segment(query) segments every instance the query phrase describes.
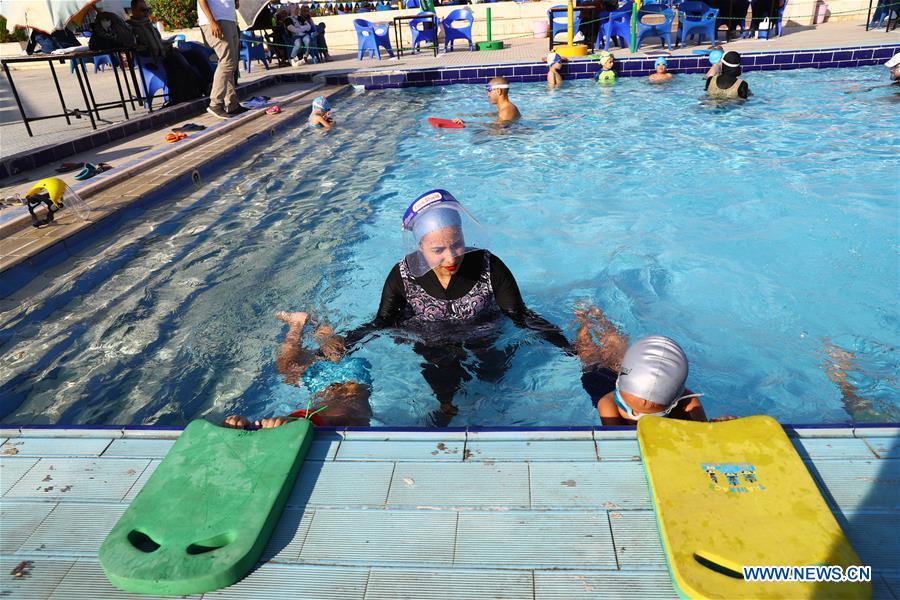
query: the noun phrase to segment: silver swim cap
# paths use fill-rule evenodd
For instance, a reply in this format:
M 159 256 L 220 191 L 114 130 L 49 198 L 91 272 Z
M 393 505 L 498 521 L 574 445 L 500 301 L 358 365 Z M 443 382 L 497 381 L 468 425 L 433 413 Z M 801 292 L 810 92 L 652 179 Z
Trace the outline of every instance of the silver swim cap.
M 661 336 L 648 336 L 640 339 L 628 348 L 622 361 L 617 383 L 619 391 L 628 393 L 666 408 L 681 397 L 688 372 L 688 361 L 682 348 L 672 339 Z

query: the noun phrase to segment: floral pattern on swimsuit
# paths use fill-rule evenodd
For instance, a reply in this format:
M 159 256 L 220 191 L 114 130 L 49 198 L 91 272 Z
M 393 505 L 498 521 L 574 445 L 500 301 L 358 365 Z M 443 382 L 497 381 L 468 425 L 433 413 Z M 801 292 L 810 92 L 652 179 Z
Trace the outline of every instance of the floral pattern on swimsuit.
M 407 299 L 407 303 L 403 318 L 404 324 L 409 325 L 447 321 L 461 321 L 473 319 L 493 310 L 495 306 L 494 292 L 491 284 L 490 253 L 484 250 L 484 265 L 479 279 L 468 293 L 459 299 L 445 300 L 433 297 L 417 282 L 408 269 L 405 259 L 400 261 L 399 268 Z

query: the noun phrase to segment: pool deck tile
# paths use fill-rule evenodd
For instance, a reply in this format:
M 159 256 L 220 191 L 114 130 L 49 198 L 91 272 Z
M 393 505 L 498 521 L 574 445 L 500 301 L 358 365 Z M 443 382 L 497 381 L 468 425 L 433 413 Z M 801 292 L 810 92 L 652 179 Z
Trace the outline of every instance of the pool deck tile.
M 490 597 L 547 599 L 675 597 L 665 562 L 633 430 L 584 430 L 576 431 L 400 431 L 356 430 L 319 432 L 288 502 L 264 551 L 260 565 L 241 582 L 203 598 L 455 598 L 474 600 Z M 108 443 L 102 455 L 73 457 L 0 455 L 0 482 L 5 493 L 0 502 L 0 567 L 8 574 L 18 565 L 29 572 L 23 581 L 3 576 L 0 591 L 17 598 L 127 598 L 106 583 L 95 557 L 103 538 L 153 472 L 178 431 L 114 430 L 78 430 L 78 438 L 59 437 L 62 447 L 75 439 L 84 452 L 96 452 L 90 443 Z M 899 444 L 896 429 L 819 429 L 791 430 L 792 438 L 863 563 L 873 565 L 875 597 L 889 598 L 900 586 L 900 555 L 895 538 L 900 519 L 900 460 L 883 457 Z M 13 428 L 11 439 L 42 444 L 53 455 L 54 429 L 30 430 L 31 437 L 20 437 Z M 430 454 L 440 444 L 457 451 L 449 461 Z M 34 490 L 35 485 L 72 485 L 68 492 Z M 459 456 L 467 451 L 482 450 L 481 460 Z M 601 456 L 583 453 L 595 444 Z
M 553 568 L 561 564 L 573 569 L 587 568 L 616 569 L 616 558 L 606 511 L 581 512 L 571 511 L 552 511 L 541 513 L 512 511 L 500 513 L 463 512 L 459 514 L 454 565 L 534 569 Z
M 489 598 L 508 600 L 533 600 L 532 582 L 533 578 L 531 571 L 442 569 L 393 569 L 371 568 L 365 596 L 366 600 L 483 600 Z
M 624 571 L 592 571 L 575 572 L 553 571 L 535 571 L 534 576 L 534 600 L 595 600 L 599 598 L 616 598 L 622 600 L 645 600 L 651 598 L 655 600 L 677 599 L 678 595 L 673 588 L 667 572 Z
M 69 457 L 90 456 L 99 457 L 114 440 L 100 438 L 90 439 L 27 438 L 23 437 L 7 441 L 0 448 L 0 454 L 4 455 L 14 450 L 16 456 L 27 457 Z

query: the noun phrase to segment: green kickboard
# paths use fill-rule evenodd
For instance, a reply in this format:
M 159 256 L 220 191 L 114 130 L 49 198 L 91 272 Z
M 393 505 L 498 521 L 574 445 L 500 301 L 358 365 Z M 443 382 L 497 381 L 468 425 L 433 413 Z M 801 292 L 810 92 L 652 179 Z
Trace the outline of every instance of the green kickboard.
M 303 419 L 275 428 L 249 431 L 218 427 L 204 420 L 191 422 L 104 541 L 98 556 L 106 576 L 114 586 L 131 593 L 174 596 L 203 593 L 229 586 L 244 577 L 256 564 L 281 514 L 313 437 L 310 421 Z

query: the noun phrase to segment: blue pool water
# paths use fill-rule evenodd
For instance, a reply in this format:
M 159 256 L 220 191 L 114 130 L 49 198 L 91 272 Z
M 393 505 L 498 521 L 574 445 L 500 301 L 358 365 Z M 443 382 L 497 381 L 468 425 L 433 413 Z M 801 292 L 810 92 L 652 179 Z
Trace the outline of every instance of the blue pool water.
M 434 186 L 454 192 L 492 233 L 492 249 L 513 269 L 528 306 L 572 334 L 572 306 L 586 302 L 598 305 L 629 335 L 664 334 L 681 341 L 691 361 L 690 387 L 701 392 L 709 415 L 767 413 L 785 422 L 848 422 L 840 389 L 826 375 L 829 343 L 854 355 L 846 380 L 870 408 L 867 420 L 900 420 L 898 397 L 898 282 L 900 105 L 882 67 L 748 74 L 754 97 L 744 105 L 718 106 L 702 101 L 700 76 L 681 76 L 664 88 L 631 78 L 603 90 L 584 80 L 549 93 L 542 84 L 515 85 L 512 94 L 526 118 L 507 132 L 471 125 L 464 130 L 433 130 L 425 117 L 483 114 L 489 109 L 482 86 L 357 93 L 337 101 L 339 128 L 325 135 L 298 127 L 274 142 L 252 148 L 201 186 L 162 200 L 0 303 L 0 416 L 12 423 L 179 424 L 199 415 L 215 418 L 235 410 L 259 417 L 304 406 L 309 392 L 281 383 L 273 363 L 283 329 L 272 311 L 309 309 L 344 331 L 373 316 L 385 276 L 402 252 L 399 222 L 409 199 Z M 579 362 L 505 322 L 497 346 L 514 349 L 500 381 L 468 381 L 455 399 L 460 411 L 452 425 L 587 425 L 600 423 L 580 384 Z M 357 354 L 372 363 L 374 425 L 424 426 L 436 404 L 410 345 L 384 334 L 371 340 Z

